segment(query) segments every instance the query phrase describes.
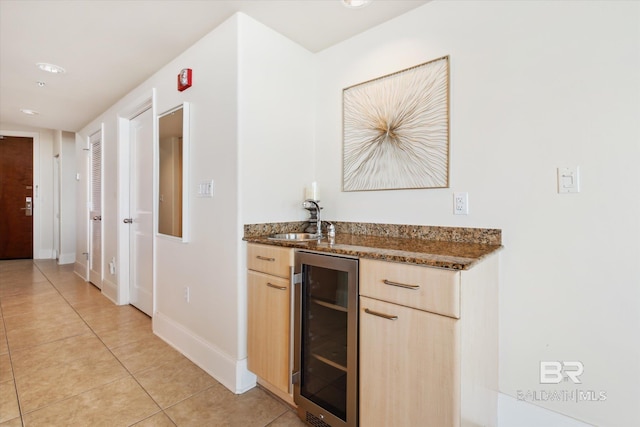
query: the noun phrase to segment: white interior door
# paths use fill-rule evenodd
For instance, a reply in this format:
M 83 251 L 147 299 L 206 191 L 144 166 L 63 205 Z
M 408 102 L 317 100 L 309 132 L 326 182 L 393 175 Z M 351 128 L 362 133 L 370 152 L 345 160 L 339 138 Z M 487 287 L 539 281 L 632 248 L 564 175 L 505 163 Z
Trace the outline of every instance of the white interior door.
M 131 158 L 130 209 L 131 214 L 130 245 L 130 303 L 151 317 L 153 310 L 153 167 L 154 163 L 153 138 L 153 123 L 152 110 L 148 109 L 130 121 Z
M 102 164 L 101 137 L 101 132 L 97 132 L 89 137 L 90 149 L 91 175 L 90 184 L 89 232 L 89 281 L 101 289 L 102 287 L 102 241 L 101 237 L 102 233 Z

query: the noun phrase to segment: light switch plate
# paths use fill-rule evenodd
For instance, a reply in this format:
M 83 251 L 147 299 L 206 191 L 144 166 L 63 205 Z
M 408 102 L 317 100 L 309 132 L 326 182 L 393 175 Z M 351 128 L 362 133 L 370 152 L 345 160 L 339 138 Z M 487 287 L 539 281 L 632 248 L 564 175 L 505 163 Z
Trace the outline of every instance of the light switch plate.
M 197 193 L 197 197 L 204 198 L 211 198 L 213 197 L 214 189 L 214 182 L 213 180 L 209 180 L 207 181 L 203 181 L 198 184 Z
M 570 193 L 580 193 L 580 185 L 579 166 L 573 167 L 557 167 L 557 190 L 559 194 Z

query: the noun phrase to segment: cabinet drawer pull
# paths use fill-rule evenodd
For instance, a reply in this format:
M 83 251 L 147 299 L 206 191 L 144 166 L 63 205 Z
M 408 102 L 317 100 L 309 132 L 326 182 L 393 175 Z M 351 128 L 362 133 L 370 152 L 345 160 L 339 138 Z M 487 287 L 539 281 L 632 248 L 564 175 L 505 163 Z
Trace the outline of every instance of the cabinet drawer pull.
M 276 261 L 275 260 L 275 258 L 261 256 L 259 255 L 255 257 L 258 258 L 256 259 L 272 262 Z
M 278 286 L 271 283 L 267 282 L 267 286 L 273 288 L 280 290 L 287 290 L 287 287 Z
M 390 315 L 374 311 L 371 310 L 367 308 L 364 309 L 365 313 L 373 315 L 384 318 L 390 320 L 397 320 L 398 318 L 398 316 L 394 315 Z
M 418 290 L 420 287 L 420 285 L 414 285 L 401 283 L 390 281 L 384 278 L 383 282 L 384 284 L 414 290 Z

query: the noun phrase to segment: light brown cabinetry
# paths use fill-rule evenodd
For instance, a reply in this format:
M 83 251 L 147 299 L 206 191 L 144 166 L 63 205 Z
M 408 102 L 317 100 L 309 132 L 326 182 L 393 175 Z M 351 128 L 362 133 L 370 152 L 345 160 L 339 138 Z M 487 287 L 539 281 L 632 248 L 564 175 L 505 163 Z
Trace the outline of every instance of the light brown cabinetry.
M 258 383 L 285 400 L 292 402 L 290 390 L 291 356 L 291 283 L 290 276 L 293 263 L 293 249 L 253 244 L 249 244 L 247 250 L 247 264 L 248 268 L 247 279 L 248 320 L 247 347 L 248 369 L 258 376 Z
M 360 294 L 359 409 L 360 425 L 370 427 L 395 425 L 456 426 L 495 426 L 497 413 L 497 307 L 498 256 L 493 255 L 468 270 L 456 271 L 364 259 L 360 260 Z

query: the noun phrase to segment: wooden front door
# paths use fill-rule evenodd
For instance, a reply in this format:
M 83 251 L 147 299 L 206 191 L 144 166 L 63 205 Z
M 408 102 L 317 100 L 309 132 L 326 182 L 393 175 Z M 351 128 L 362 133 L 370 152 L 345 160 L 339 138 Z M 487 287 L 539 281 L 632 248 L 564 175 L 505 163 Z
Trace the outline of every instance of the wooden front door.
M 33 143 L 33 139 L 29 137 L 0 136 L 0 259 L 33 259 Z

